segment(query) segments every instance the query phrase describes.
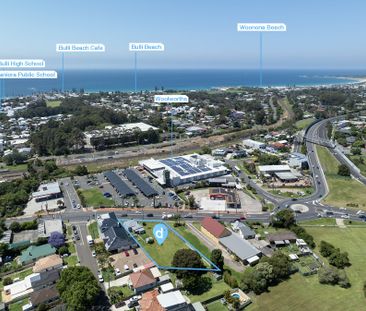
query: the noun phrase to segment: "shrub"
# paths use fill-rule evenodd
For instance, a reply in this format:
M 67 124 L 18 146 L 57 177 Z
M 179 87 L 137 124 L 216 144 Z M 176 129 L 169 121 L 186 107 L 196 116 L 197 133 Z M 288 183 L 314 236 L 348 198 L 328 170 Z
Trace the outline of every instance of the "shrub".
M 237 288 L 238 286 L 238 282 L 236 278 L 232 276 L 230 272 L 229 271 L 225 271 L 223 275 L 224 282 L 230 286 L 232 288 Z
M 331 244 L 325 241 L 321 241 L 320 244 L 320 252 L 323 257 L 328 257 L 335 251 L 335 247 Z
M 59 255 L 61 255 L 61 256 L 65 254 L 68 254 L 69 252 L 68 248 L 66 247 L 68 246 L 63 245 L 65 246 L 61 246 L 58 251 Z
M 9 285 L 13 283 L 13 280 L 9 277 L 5 277 L 3 280 L 3 285 L 5 286 Z

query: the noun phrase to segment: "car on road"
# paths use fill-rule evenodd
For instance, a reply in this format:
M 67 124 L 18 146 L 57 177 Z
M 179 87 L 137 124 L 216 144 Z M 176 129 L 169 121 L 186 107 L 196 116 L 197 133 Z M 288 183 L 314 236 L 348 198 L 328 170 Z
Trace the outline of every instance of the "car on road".
M 140 300 L 142 296 L 140 295 L 136 295 L 132 297 L 131 296 L 130 301 L 136 301 Z
M 114 273 L 116 277 L 118 277 L 122 274 L 120 270 L 117 268 L 116 267 Z
M 102 283 L 104 282 L 103 276 L 100 274 L 99 273 L 98 278 L 99 282 Z
M 155 216 L 151 213 L 146 214 L 147 217 L 153 217 Z
M 348 214 L 344 214 L 340 216 L 341 218 L 346 219 L 350 219 L 350 216 Z
M 142 211 L 136 211 L 135 214 L 142 214 Z
M 92 257 L 96 257 L 96 253 L 93 249 L 92 253 Z
M 193 215 L 190 213 L 188 214 L 183 215 L 183 218 L 193 218 Z
M 120 217 L 127 217 L 129 216 L 125 213 L 123 214 L 121 214 Z
M 218 215 L 213 215 L 212 218 L 215 219 L 220 219 L 220 216 Z

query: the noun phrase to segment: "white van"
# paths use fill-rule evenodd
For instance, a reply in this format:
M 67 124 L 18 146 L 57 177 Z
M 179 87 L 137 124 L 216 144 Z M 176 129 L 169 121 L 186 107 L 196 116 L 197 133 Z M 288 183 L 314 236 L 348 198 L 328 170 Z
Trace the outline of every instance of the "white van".
M 93 245 L 94 244 L 94 240 L 93 240 L 91 235 L 87 235 L 87 237 L 86 235 L 87 241 L 89 245 Z

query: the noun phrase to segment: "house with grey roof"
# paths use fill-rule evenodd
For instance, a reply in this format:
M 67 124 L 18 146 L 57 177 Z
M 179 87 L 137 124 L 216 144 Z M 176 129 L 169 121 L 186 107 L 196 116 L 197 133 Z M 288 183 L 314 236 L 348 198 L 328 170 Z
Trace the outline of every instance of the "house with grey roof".
M 239 236 L 239 234 L 233 233 L 230 235 L 219 239 L 220 244 L 225 247 L 228 252 L 233 254 L 239 258 L 242 263 L 247 264 L 256 264 L 259 260 L 262 252 L 250 244 L 250 243 Z
M 236 232 L 244 239 L 254 239 L 255 237 L 255 232 L 249 227 L 245 224 L 239 221 L 235 221 L 235 222 L 231 224 L 232 229 Z
M 112 252 L 118 252 L 129 249 L 138 247 L 137 243 L 134 240 L 127 231 L 127 229 L 120 224 L 115 214 L 113 213 L 109 213 L 107 214 L 103 214 L 98 221 L 99 228 L 100 232 L 100 236 L 103 240 L 106 250 Z

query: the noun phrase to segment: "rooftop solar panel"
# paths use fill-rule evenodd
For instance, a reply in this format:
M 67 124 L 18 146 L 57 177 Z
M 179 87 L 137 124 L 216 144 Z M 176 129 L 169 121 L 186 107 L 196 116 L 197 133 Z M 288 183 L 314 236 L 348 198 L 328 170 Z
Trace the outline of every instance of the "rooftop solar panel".
M 104 173 L 105 178 L 108 180 L 115 189 L 118 194 L 125 196 L 135 195 L 135 192 L 120 178 L 117 174 L 112 171 L 108 171 Z
M 126 169 L 124 172 L 125 176 L 135 185 L 139 188 L 144 195 L 148 197 L 158 194 L 156 190 L 133 169 Z

